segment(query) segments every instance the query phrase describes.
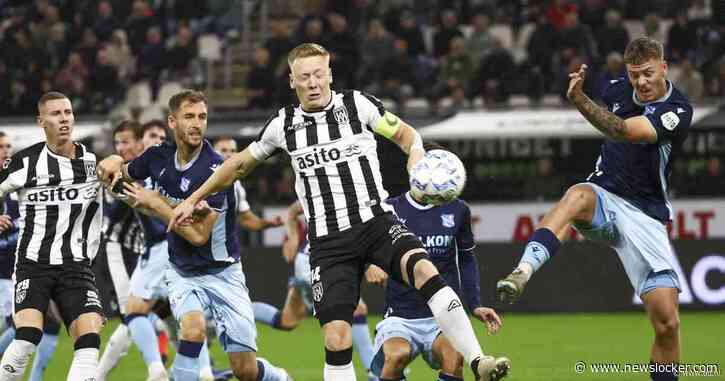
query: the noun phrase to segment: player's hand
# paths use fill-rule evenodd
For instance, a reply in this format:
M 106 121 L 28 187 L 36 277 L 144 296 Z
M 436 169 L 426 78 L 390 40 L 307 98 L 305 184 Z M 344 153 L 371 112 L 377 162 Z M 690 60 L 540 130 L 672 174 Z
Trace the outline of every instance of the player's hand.
M 197 220 L 202 219 L 212 212 L 212 210 L 208 203 L 204 200 L 201 201 L 195 205 L 195 207 L 194 211 L 192 215 L 192 220 Z
M 173 214 L 169 222 L 167 230 L 169 232 L 178 226 L 183 226 L 188 225 L 196 208 L 196 206 L 193 200 L 187 198 L 179 204 L 173 209 Z
M 107 185 L 112 187 L 118 179 L 122 177 L 121 169 L 124 163 L 123 158 L 116 155 L 112 155 L 103 160 L 97 164 L 97 173 L 100 181 Z
M 147 189 L 135 183 L 124 183 L 124 194 L 129 197 L 128 203 L 134 208 L 154 209 L 152 207 L 153 203 L 157 200 L 159 196 L 158 192 Z
M 283 225 L 285 223 L 284 222 L 281 216 L 275 216 L 271 219 L 267 220 L 267 227 L 278 227 Z
M 500 329 L 502 325 L 502 321 L 493 308 L 479 307 L 473 311 L 473 315 L 486 325 L 487 330 L 488 334 L 496 334 Z
M 567 98 L 573 102 L 575 97 L 579 95 L 583 94 L 583 85 L 585 81 L 587 66 L 586 64 L 582 64 L 577 72 L 570 73 L 569 76 L 570 80 L 569 85 L 567 92 Z
M 9 215 L 0 215 L 0 233 L 9 230 L 11 230 L 14 226 L 12 219 Z
M 368 282 L 373 284 L 377 284 L 381 286 L 385 286 L 388 278 L 388 274 L 383 270 L 379 267 L 373 264 L 371 264 L 368 268 L 365 275 Z

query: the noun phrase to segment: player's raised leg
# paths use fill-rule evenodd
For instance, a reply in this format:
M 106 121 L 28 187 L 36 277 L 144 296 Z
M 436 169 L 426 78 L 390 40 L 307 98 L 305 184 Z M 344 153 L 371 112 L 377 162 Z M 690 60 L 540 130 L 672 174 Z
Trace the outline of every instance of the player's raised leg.
M 535 231 L 531 236 L 525 248 L 524 253 L 518 265 L 511 274 L 497 283 L 497 293 L 500 300 L 504 302 L 513 303 L 520 297 L 527 283 L 532 275 L 557 252 L 571 225 L 597 225 L 604 217 L 597 214 L 597 196 L 591 186 L 586 184 L 578 184 L 571 187 L 557 204 L 543 218 Z
M 307 307 L 303 301 L 299 291 L 296 287 L 289 287 L 284 307 L 281 311 L 278 308 L 263 302 L 254 302 L 253 305 L 254 316 L 256 321 L 280 330 L 289 331 L 294 330 L 307 315 Z

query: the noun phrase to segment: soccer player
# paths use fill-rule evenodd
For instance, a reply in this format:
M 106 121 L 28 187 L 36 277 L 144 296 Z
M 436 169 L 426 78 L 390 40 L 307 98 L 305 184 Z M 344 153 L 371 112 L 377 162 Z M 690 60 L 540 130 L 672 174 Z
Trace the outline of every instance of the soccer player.
M 19 210 L 17 194 L 12 193 L 3 200 L 3 213 L 0 217 L 0 316 L 4 318 L 5 330 L 0 338 L 0 353 L 4 353 L 7 348 L 15 337 L 15 328 L 12 321 L 13 289 L 12 276 L 15 259 L 14 253 L 18 237 L 19 225 Z M 51 307 L 45 317 L 42 339 L 39 343 L 29 379 L 31 381 L 42 381 L 44 371 L 57 347 L 58 335 L 61 323 L 57 313 L 50 313 L 56 307 Z M 13 152 L 13 148 L 10 139 L 4 132 L 0 132 L 0 164 L 10 159 Z
M 256 332 L 251 305 L 240 261 L 240 251 L 235 212 L 236 206 L 232 188 L 207 199 L 208 205 L 196 212 L 196 222 L 187 226 L 175 226 L 167 235 L 171 265 L 165 272 L 166 284 L 173 313 L 180 325 L 180 340 L 172 371 L 175 381 L 197 380 L 199 376 L 199 356 L 206 337 L 205 311 L 215 320 L 220 343 L 228 354 L 235 376 L 242 380 L 275 380 L 286 381 L 289 377 L 285 371 L 256 356 Z M 175 204 L 188 197 L 222 164 L 223 159 L 204 138 L 207 127 L 207 101 L 202 92 L 186 90 L 172 96 L 169 102 L 168 126 L 174 131 L 176 147 L 166 144 L 152 147 L 126 165 L 120 156 L 111 155 L 99 164 L 99 174 L 106 184 L 112 184 L 121 179 L 142 180 L 150 177 L 156 185 L 158 193 L 133 184 L 126 184 L 127 193 L 134 207 L 149 212 L 168 223 L 173 213 L 170 203 Z
M 309 260 L 309 244 L 305 235 L 300 235 L 305 231 L 297 218 L 304 213 L 300 202 L 295 202 L 289 206 L 285 223 L 287 238 L 282 247 L 283 256 L 288 263 L 293 264 L 294 274 L 290 276 L 287 295 L 284 306 L 281 311 L 276 307 L 262 302 L 253 302 L 255 320 L 278 329 L 288 331 L 294 330 L 312 309 L 313 303 L 312 297 L 311 270 Z M 377 381 L 376 377 L 369 372 L 373 356 L 373 347 L 367 322 L 367 306 L 361 298 L 353 314 L 352 327 L 352 343 L 368 373 L 369 381 Z
M 410 191 L 403 195 L 390 199 L 386 202 L 393 206 L 398 217 L 424 244 L 433 262 L 449 285 L 464 296 L 469 311 L 486 325 L 489 333 L 496 333 L 501 325 L 501 320 L 493 309 L 481 306 L 479 273 L 474 251 L 475 243 L 471 227 L 471 211 L 464 201 L 457 200 L 437 207 L 414 198 Z M 443 335 L 424 300 L 410 287 L 390 278 L 387 282 L 386 295 L 386 315 L 376 328 L 376 352 L 371 370 L 382 380 L 403 380 L 405 367 L 420 354 L 433 369 L 440 369 L 439 381 L 463 380 L 463 358 L 451 345 L 450 341 Z
M 688 132 L 692 118 L 692 106 L 667 78 L 667 64 L 664 59 L 662 43 L 648 37 L 640 37 L 629 43 L 624 54 L 628 79 L 612 80 L 602 97 L 607 107 L 597 105 L 583 93 L 582 88 L 587 69 L 586 64 L 571 75 L 567 97 L 593 126 L 607 137 L 594 170 L 585 182 L 572 186 L 563 197 L 544 217 L 528 242 L 518 267 L 507 277 L 497 283 L 497 292 L 503 301 L 514 302 L 520 296 L 531 276 L 556 253 L 571 224 L 588 239 L 603 241 L 615 249 L 636 292 L 642 299 L 655 334 L 650 356 L 654 364 L 677 364 L 680 356 L 678 304 L 679 280 L 674 268 L 676 259 L 668 238 L 666 223 L 672 219 L 672 210 L 667 193 L 671 164 Z M 676 372 L 651 372 L 652 380 L 677 380 Z
M 282 226 L 283 224 L 281 217 L 277 216 L 271 219 L 261 218 L 253 212 L 246 198 L 246 191 L 238 180 L 234 183 L 234 189 L 237 206 L 237 212 L 239 216 L 239 224 L 245 229 L 249 231 L 261 231 L 269 228 Z M 214 149 L 221 154 L 225 161 L 238 151 L 236 141 L 230 137 L 219 137 L 214 144 Z
M 176 208 L 170 226 L 174 227 L 187 221 L 202 200 L 231 186 L 236 179 L 248 175 L 255 166 L 279 150 L 287 152 L 296 175 L 296 190 L 305 212 L 309 233 L 314 309 L 323 331 L 326 351 L 324 373 L 324 380 L 355 380 L 352 361 L 351 320 L 359 299 L 359 287 L 365 263 L 375 263 L 397 280 L 413 286 L 422 293 L 443 332 L 457 350 L 463 354 L 478 379 L 499 379 L 509 368 L 508 360 L 484 356 L 467 315 L 454 291 L 448 287 L 428 257 L 420 241 L 399 222 L 392 212 L 392 207 L 384 203 L 388 193 L 383 189 L 374 133 L 380 134 L 398 144 L 408 156 L 408 169 L 424 155 L 421 137 L 414 129 L 386 110 L 381 102 L 372 96 L 354 90 L 335 92 L 331 91 L 330 53 L 320 45 L 305 42 L 289 52 L 290 86 L 295 92 L 300 105 L 290 105 L 278 111 L 264 127 L 258 139 L 245 149 L 228 160 L 197 190 Z
M 99 332 L 104 322 L 102 308 L 91 265 L 100 244 L 102 219 L 102 192 L 96 173 L 96 156 L 82 145 L 72 140 L 74 117 L 71 101 L 63 93 L 49 92 L 39 98 L 37 122 L 45 133 L 46 141 L 31 146 L 12 155 L 11 160 L 5 162 L 0 173 L 0 197 L 6 197 L 13 192 L 18 193 L 21 224 L 16 252 L 14 321 L 16 326 L 15 338 L 3 355 L 0 367 L 0 381 L 21 380 L 30 357 L 43 336 L 44 315 L 52 298 L 56 302 L 64 323 L 74 341 L 75 354 L 66 379 L 75 381 L 95 378 L 100 342 Z

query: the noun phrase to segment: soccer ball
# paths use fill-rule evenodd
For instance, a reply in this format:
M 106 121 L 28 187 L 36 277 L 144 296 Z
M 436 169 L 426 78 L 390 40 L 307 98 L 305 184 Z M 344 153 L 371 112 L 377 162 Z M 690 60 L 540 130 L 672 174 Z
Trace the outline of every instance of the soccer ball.
M 436 149 L 426 152 L 422 159 L 412 168 L 409 179 L 410 183 L 410 190 L 413 197 L 417 200 L 427 204 L 438 205 L 444 204 L 453 201 L 459 197 L 464 188 L 466 180 L 466 171 L 464 166 L 460 159 L 453 153 L 445 150 Z

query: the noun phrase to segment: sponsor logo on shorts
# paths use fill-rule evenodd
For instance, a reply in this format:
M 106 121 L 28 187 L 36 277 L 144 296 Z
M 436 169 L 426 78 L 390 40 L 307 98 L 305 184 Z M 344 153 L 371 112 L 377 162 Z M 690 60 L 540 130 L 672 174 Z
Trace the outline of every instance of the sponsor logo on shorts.
M 395 244 L 398 239 L 405 236 L 413 236 L 415 235 L 408 231 L 406 227 L 400 224 L 396 224 L 392 225 L 388 232 L 391 238 L 392 242 L 392 244 Z
M 100 299 L 95 291 L 91 290 L 87 290 L 87 299 L 85 305 L 85 307 L 95 306 L 99 308 L 102 308 L 101 304 Z
M 15 300 L 16 304 L 19 304 L 23 302 L 27 294 L 28 288 L 29 290 L 29 285 L 30 279 L 26 279 L 22 281 L 17 283 L 16 287 L 16 291 Z

